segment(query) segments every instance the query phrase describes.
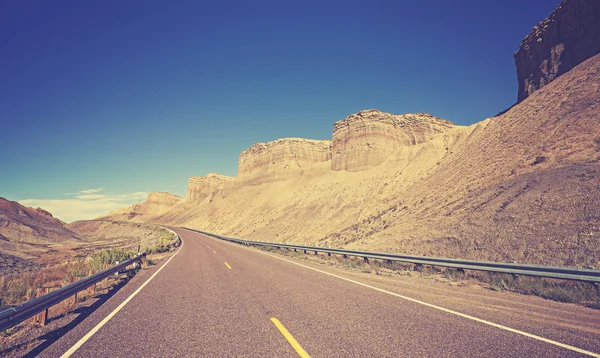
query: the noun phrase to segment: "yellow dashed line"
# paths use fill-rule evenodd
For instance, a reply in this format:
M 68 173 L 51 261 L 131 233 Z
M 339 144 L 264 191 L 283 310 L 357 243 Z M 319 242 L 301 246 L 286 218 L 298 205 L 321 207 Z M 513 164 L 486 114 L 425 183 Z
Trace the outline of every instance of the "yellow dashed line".
M 278 319 L 274 318 L 271 318 L 271 320 L 278 329 L 296 351 L 299 355 L 300 357 L 305 358 L 310 358 L 310 356 L 300 345 L 289 332 L 281 323 Z
M 232 268 L 226 261 L 225 263 L 226 267 L 230 269 L 232 269 Z

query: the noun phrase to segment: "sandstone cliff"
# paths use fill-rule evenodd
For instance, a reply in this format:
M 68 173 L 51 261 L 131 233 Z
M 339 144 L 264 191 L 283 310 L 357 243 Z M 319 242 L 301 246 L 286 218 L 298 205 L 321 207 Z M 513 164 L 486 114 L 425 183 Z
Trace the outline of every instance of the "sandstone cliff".
M 212 200 L 184 200 L 161 214 L 144 218 L 148 221 L 192 227 L 232 236 L 422 255 L 554 265 L 585 266 L 600 266 L 600 126 L 600 55 L 594 55 L 529 95 L 528 99 L 514 106 L 503 114 L 466 127 L 457 126 L 434 117 L 420 114 L 399 116 L 372 110 L 359 112 L 335 124 L 330 153 L 327 141 L 293 146 L 290 139 L 254 145 L 241 155 L 238 177 L 223 184 L 230 189 L 227 195 L 214 195 Z M 300 146 L 314 155 L 295 155 Z M 570 30 L 568 25 L 558 27 L 559 32 Z
M 326 140 L 312 140 L 297 138 L 285 138 L 266 143 L 256 143 L 247 150 L 241 153 L 239 157 L 237 181 L 247 185 L 255 185 L 268 182 L 287 179 L 296 176 L 302 175 L 307 168 L 315 164 L 325 162 L 331 160 L 331 142 Z
M 600 130 L 598 126 L 600 102 L 600 54 L 584 62 L 538 91 L 504 114 L 467 127 L 456 126 L 439 119 L 427 119 L 425 129 L 408 128 L 421 136 L 406 137 L 377 165 L 357 171 L 327 169 L 334 159 L 316 164 L 319 170 L 310 175 L 296 175 L 294 180 L 276 180 L 257 185 L 240 185 L 228 195 L 199 203 L 184 201 L 163 214 L 153 217 L 153 221 L 193 227 L 234 236 L 352 248 L 460 258 L 525 262 L 540 264 L 596 266 L 600 263 L 600 193 L 596 179 L 600 173 Z M 379 112 L 377 116 L 390 117 L 394 115 Z
M 518 94 L 518 102 L 522 101 L 534 92 L 588 58 L 600 52 L 600 1 L 594 0 L 564 0 L 548 18 L 538 24 L 523 40 L 518 51 L 514 55 L 516 64 L 519 87 Z
M 446 132 L 454 126 L 451 122 L 426 114 L 416 114 L 394 115 L 376 110 L 364 110 L 352 115 L 334 124 L 332 147 L 332 161 L 331 166 L 332 170 L 358 171 L 368 169 L 384 162 L 397 148 L 413 146 L 433 140 L 434 136 L 440 135 Z
M 208 176 L 192 177 L 188 178 L 188 184 L 186 196 L 186 201 L 193 202 L 201 202 L 205 200 L 211 201 L 216 197 L 222 197 L 227 183 L 230 183 L 234 178 L 209 172 Z

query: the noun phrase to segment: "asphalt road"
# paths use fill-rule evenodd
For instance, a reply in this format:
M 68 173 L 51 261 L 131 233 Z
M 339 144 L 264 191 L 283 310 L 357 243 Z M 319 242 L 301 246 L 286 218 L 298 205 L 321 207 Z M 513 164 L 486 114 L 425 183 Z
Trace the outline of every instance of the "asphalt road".
M 41 356 L 56 357 L 68 352 L 74 357 L 180 357 L 296 357 L 300 356 L 325 357 L 554 357 L 589 356 L 585 351 L 600 353 L 600 314 L 595 310 L 511 294 L 507 295 L 416 283 L 412 279 L 406 282 L 293 260 L 222 241 L 182 229 L 176 229 L 185 243 L 174 256 L 135 279 L 86 319 L 42 352 Z

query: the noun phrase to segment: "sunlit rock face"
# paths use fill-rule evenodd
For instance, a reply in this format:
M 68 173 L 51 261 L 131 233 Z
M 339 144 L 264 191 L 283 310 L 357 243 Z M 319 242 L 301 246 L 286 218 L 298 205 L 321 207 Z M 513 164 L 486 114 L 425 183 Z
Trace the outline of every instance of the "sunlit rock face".
M 237 181 L 245 185 L 254 185 L 281 180 L 285 180 L 297 176 L 302 175 L 306 169 L 315 164 L 325 162 L 331 159 L 331 141 L 325 140 L 313 140 L 297 138 L 285 138 L 266 143 L 255 143 L 248 149 L 242 152 L 239 157 Z
M 186 196 L 186 201 L 195 202 L 202 202 L 208 198 L 210 200 L 215 197 L 221 196 L 223 195 L 223 191 L 227 183 L 233 180 L 233 178 L 227 176 L 211 173 L 207 174 L 209 175 L 197 177 L 190 177 L 188 180 L 188 186 Z
M 163 206 L 167 208 L 172 206 L 179 202 L 182 198 L 174 194 L 166 192 L 150 192 L 146 201 L 149 205 Z
M 389 155 L 401 146 L 411 146 L 432 140 L 434 136 L 445 132 L 455 126 L 451 122 L 426 114 L 419 113 L 413 114 L 395 115 L 375 110 L 363 110 L 335 123 L 332 142 L 332 159 L 331 168 L 335 171 L 343 170 L 352 171 L 359 171 L 368 169 L 378 165 L 387 159 Z
M 594 0 L 564 0 L 548 18 L 539 23 L 523 40 L 518 51 L 514 55 L 519 85 L 518 96 L 519 103 L 536 91 L 585 60 L 600 52 L 600 1 Z

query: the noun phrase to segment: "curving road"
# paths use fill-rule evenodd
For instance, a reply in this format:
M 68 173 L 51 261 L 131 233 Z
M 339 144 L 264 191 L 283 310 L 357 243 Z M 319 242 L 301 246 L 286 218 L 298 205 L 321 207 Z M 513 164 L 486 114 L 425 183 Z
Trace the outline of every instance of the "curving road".
M 167 261 L 139 275 L 94 313 L 42 352 L 41 356 L 55 357 L 66 354 L 75 357 L 109 356 L 114 357 L 170 357 L 179 356 L 202 357 L 386 357 L 428 356 L 553 357 L 588 356 L 600 351 L 600 312 L 591 309 L 542 300 L 538 298 L 453 287 L 408 278 L 399 280 L 289 259 L 225 242 L 194 232 L 173 228 L 183 238 L 184 246 Z

